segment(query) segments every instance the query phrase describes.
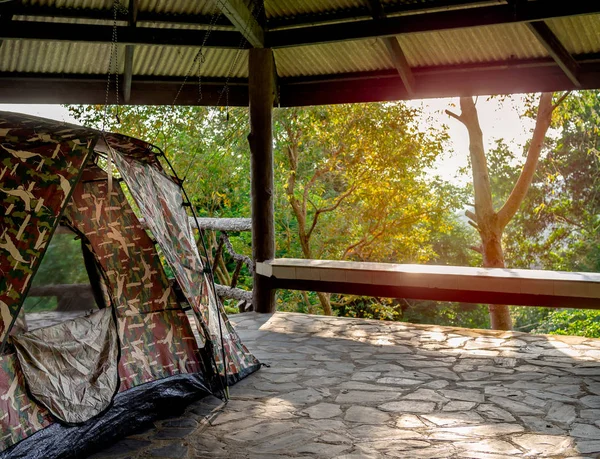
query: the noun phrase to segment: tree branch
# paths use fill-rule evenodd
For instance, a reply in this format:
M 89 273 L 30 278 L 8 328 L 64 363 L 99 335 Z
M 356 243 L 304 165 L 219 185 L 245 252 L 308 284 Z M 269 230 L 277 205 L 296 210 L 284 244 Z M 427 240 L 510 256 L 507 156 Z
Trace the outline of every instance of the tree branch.
M 571 91 L 566 91 L 557 101 L 552 107 L 552 111 L 553 111 L 570 95 Z
M 465 215 L 475 223 L 477 223 L 477 218 L 476 214 L 469 210 L 465 210 Z
M 446 109 L 445 112 L 447 115 L 453 118 L 454 118 L 462 123 L 464 123 L 464 121 L 462 117 L 451 111 Z
M 470 220 L 466 221 L 479 232 L 481 231 L 478 225 L 474 222 Z
M 460 120 L 468 130 L 469 138 L 469 148 L 475 195 L 475 213 L 477 217 L 475 220 L 480 226 L 475 226 L 479 232 L 479 228 L 492 222 L 495 215 L 492 198 L 490 181 L 483 140 L 483 134 L 481 130 L 476 107 L 472 97 L 460 97 L 460 103 L 461 111 Z
M 336 209 L 337 209 L 344 199 L 350 195 L 356 188 L 356 184 L 355 184 L 337 198 L 337 199 L 334 203 L 328 207 L 318 209 L 315 213 L 311 226 L 307 234 L 307 238 L 311 238 L 310 237 L 318 221 L 319 216 L 323 213 L 334 211 Z
M 481 245 L 477 246 L 469 246 L 470 249 L 481 254 L 483 254 L 483 249 Z
M 518 210 L 525 197 L 533 178 L 548 128 L 549 128 L 554 107 L 552 104 L 552 93 L 543 93 L 540 99 L 534 132 L 529 147 L 525 164 L 517 181 L 510 195 L 505 203 L 498 212 L 498 223 L 502 229 L 509 223 Z

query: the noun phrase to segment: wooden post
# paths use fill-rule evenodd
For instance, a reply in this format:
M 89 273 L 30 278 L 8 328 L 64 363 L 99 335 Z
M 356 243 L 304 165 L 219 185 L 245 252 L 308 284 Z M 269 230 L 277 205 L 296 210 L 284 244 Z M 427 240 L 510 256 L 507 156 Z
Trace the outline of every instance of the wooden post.
M 274 210 L 273 138 L 272 115 L 275 90 L 273 74 L 274 64 L 272 49 L 254 48 L 249 50 L 249 96 L 250 118 L 250 134 L 248 138 L 251 152 L 251 181 L 252 235 L 253 259 L 255 263 L 274 258 L 275 253 Z M 271 287 L 269 278 L 254 273 L 253 300 L 254 311 L 268 313 L 275 312 L 275 292 Z

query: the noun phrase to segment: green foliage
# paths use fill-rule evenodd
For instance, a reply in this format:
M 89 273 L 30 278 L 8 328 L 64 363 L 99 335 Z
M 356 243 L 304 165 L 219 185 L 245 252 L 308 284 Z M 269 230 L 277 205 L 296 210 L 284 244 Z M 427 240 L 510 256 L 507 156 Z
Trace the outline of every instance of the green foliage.
M 600 311 L 594 310 L 572 309 L 562 309 L 558 310 L 554 310 L 548 314 L 545 320 L 532 330 L 535 333 L 545 333 L 563 335 L 573 335 L 594 338 L 600 337 Z
M 39 268 L 32 281 L 32 287 L 48 285 L 54 285 L 88 283 L 89 279 L 83 259 L 81 245 L 81 241 L 75 238 L 74 234 L 66 234 L 55 234 L 52 238 Z M 53 310 L 57 308 L 57 301 L 55 297 L 27 297 L 24 302 L 24 310 L 28 313 Z
M 275 199 L 276 248 L 278 257 L 303 257 L 308 252 L 314 258 L 481 266 L 481 255 L 469 248 L 479 243 L 478 236 L 461 214 L 473 191 L 467 186 L 461 188 L 432 176 L 430 169 L 446 148 L 446 128 L 419 130 L 417 121 L 421 112 L 401 103 L 343 105 L 276 110 L 274 115 Z M 554 113 L 552 136 L 547 139 L 534 180 L 520 210 L 505 230 L 503 242 L 507 266 L 512 267 L 582 271 L 600 271 L 600 156 L 600 95 L 594 91 L 572 93 Z M 106 128 L 150 141 L 163 149 L 181 176 L 200 216 L 250 217 L 248 126 L 248 109 L 230 109 L 228 119 L 224 109 L 199 107 L 119 107 L 119 124 L 113 108 L 109 109 Z M 391 300 L 335 295 L 331 297 L 334 315 L 483 328 L 490 327 L 486 306 L 428 301 Z M 525 331 L 599 336 L 596 312 L 542 308 L 514 307 L 512 311 L 516 329 Z M 508 197 L 519 175 L 526 150 L 514 151 L 500 139 L 487 156 L 496 208 Z M 278 310 L 323 313 L 315 292 L 279 291 Z M 70 107 L 71 113 L 84 124 L 101 127 L 105 117 L 102 106 Z M 230 234 L 236 252 L 251 255 L 251 233 Z M 525 100 L 524 115 L 533 117 L 535 96 Z M 251 277 L 244 267 L 239 285 L 251 289 Z M 294 200 L 304 206 L 302 222 L 291 204 Z M 218 239 L 211 234 L 208 246 L 214 251 Z M 235 265 L 226 257 L 226 267 L 231 273 Z M 297 165 L 290 161 L 292 151 L 296 154 Z M 308 242 L 303 246 L 302 229 Z
M 533 181 L 522 207 L 506 229 L 503 241 L 507 265 L 513 267 L 573 271 L 600 271 L 600 164 L 599 160 L 600 136 L 600 93 L 596 91 L 580 91 L 572 94 L 560 104 L 554 114 L 553 122 L 556 130 L 552 138 L 548 138 Z M 597 312 L 581 310 L 555 310 L 547 308 L 514 307 L 512 312 L 516 330 L 544 333 L 572 334 L 600 337 L 596 323 Z M 500 202 L 507 197 L 520 172 L 516 156 L 501 140 L 488 156 L 492 186 L 496 192 L 495 201 Z M 533 114 L 532 106 L 528 107 Z

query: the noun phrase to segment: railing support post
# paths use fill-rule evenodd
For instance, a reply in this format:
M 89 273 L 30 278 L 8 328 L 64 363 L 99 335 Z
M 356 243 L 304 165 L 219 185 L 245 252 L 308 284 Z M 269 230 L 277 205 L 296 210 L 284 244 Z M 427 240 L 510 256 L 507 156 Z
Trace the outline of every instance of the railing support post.
M 250 118 L 250 134 L 248 138 L 251 152 L 251 180 L 252 234 L 253 258 L 255 263 L 274 258 L 275 252 L 274 212 L 273 137 L 272 114 L 275 94 L 273 53 L 271 49 L 257 49 L 249 49 L 249 96 Z M 269 278 L 255 274 L 253 290 L 253 307 L 256 312 L 270 313 L 275 311 L 275 292 L 271 287 Z

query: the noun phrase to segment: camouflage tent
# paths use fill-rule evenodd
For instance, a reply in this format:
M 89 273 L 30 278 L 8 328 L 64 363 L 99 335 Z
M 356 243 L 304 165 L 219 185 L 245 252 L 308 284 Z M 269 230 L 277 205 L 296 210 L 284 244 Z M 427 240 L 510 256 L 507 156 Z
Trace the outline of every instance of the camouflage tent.
M 224 388 L 258 369 L 259 363 L 240 341 L 215 297 L 209 271 L 204 268 L 184 204 L 180 183 L 162 169 L 159 149 L 136 139 L 29 116 L 0 112 L 0 423 L 0 457 L 23 457 L 37 450 L 41 457 L 52 457 L 50 450 L 61 452 L 61 438 L 74 458 L 101 441 L 107 435 L 125 434 L 138 405 L 159 411 L 161 393 L 168 393 L 168 406 L 173 409 L 175 397 L 185 401 L 210 393 L 224 398 Z M 36 286 L 36 274 L 46 253 L 46 263 L 58 234 L 68 234 L 69 244 L 77 239 L 91 294 L 63 301 L 67 291 L 77 286 L 55 285 L 45 289 Z M 28 301 L 42 290 L 63 298 L 51 310 L 28 314 Z M 59 264 L 74 265 L 63 246 L 48 271 L 58 271 Z M 140 214 L 134 212 L 125 194 L 131 194 Z M 119 171 L 121 179 L 112 178 L 113 166 Z M 139 414 L 146 421 L 158 413 Z M 119 428 L 107 429 L 106 422 L 114 423 Z M 169 281 L 164 266 L 175 276 Z M 76 307 L 61 310 L 61 303 Z M 144 218 L 147 228 L 140 223 L 139 215 Z M 161 263 L 158 247 L 167 265 Z M 51 322 L 38 320 L 52 316 Z M 40 454 L 40 442 L 46 445 Z

